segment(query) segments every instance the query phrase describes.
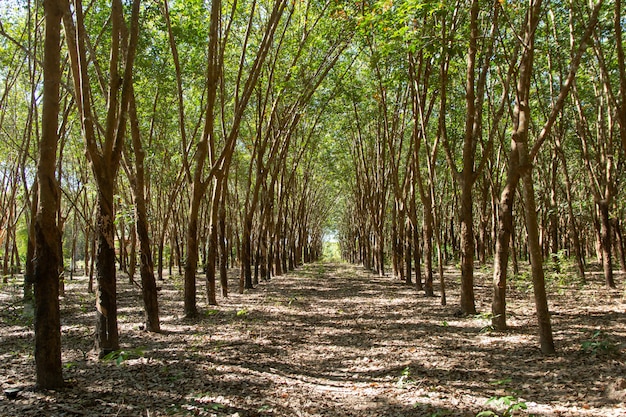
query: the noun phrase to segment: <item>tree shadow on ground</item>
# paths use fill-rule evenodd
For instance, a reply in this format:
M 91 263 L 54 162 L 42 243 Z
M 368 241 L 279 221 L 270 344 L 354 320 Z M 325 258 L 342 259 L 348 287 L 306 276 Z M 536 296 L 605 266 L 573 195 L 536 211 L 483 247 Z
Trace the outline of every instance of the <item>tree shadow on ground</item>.
M 511 298 L 512 328 L 504 332 L 491 332 L 488 314 L 463 318 L 454 316 L 456 305 L 441 306 L 438 298 L 425 298 L 412 287 L 390 277 L 373 276 L 360 268 L 338 264 L 314 264 L 259 285 L 245 295 L 233 294 L 215 307 L 199 302 L 201 316 L 194 320 L 183 320 L 180 283 L 173 278 L 163 282 L 160 296 L 163 334 L 146 333 L 138 329 L 143 319 L 139 290 L 120 279 L 120 329 L 124 358 L 118 366 L 114 361 L 98 361 L 90 350 L 93 345 L 92 313 L 84 311 L 86 281 L 76 280 L 68 285 L 68 295 L 63 301 L 63 332 L 65 375 L 69 383 L 68 389 L 50 393 L 23 392 L 18 401 L 0 403 L 0 416 L 8 409 L 20 415 L 162 416 L 166 415 L 247 416 L 470 416 L 492 407 L 484 403 L 491 397 L 511 396 L 528 405 L 534 415 L 617 415 L 624 411 L 619 382 L 625 368 L 621 349 L 626 340 L 623 303 L 617 298 L 608 308 L 604 301 L 588 299 L 584 311 L 566 295 L 559 296 L 554 318 L 555 337 L 560 350 L 557 355 L 545 357 L 538 348 L 532 307 L 521 291 Z M 19 356 L 2 355 L 9 369 L 1 373 L 3 387 L 33 380 L 33 363 L 27 340 L 33 335 L 26 327 L 19 331 L 2 328 L 3 346 L 14 346 Z M 449 301 L 458 298 L 458 276 L 449 276 Z M 604 354 L 601 343 L 609 339 L 617 348 L 616 352 Z M 479 299 L 488 288 L 476 286 Z M 608 339 L 593 338 L 599 329 Z M 587 341 L 595 352 L 581 349 Z M 200 295 L 205 283 L 198 278 Z

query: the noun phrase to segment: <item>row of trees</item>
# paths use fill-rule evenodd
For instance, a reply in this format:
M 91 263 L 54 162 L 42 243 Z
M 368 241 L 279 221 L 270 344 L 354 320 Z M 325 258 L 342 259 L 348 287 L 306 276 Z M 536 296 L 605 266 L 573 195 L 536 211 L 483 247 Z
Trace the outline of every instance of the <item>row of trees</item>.
M 580 280 L 584 282 L 586 265 L 594 255 L 601 261 L 607 286 L 615 288 L 613 257 L 617 254 L 624 269 L 624 250 L 620 220 L 624 213 L 623 199 L 618 198 L 619 184 L 623 180 L 626 137 L 626 75 L 623 50 L 623 12 L 620 1 L 570 2 L 537 0 L 522 2 L 472 1 L 436 3 L 404 1 L 375 3 L 363 18 L 366 23 L 361 39 L 364 56 L 358 89 L 342 98 L 354 173 L 340 234 L 344 257 L 383 274 L 388 257 L 393 274 L 411 284 L 414 270 L 418 288 L 433 296 L 433 265 L 438 264 L 442 302 L 446 303 L 443 264 L 450 259 L 450 252 L 459 253 L 461 274 L 461 309 L 464 314 L 476 314 L 474 291 L 474 262 L 493 260 L 493 327 L 506 329 L 506 291 L 509 258 L 512 254 L 516 271 L 518 255 L 530 260 L 542 352 L 554 352 L 544 272 L 546 258 L 555 265 L 561 253 L 574 259 Z
M 613 254 L 625 265 L 620 222 L 624 209 L 618 192 L 626 148 L 626 77 L 622 40 L 622 7 L 619 0 L 593 2 L 534 0 L 522 3 L 482 0 L 438 2 L 408 0 L 360 2 L 331 0 L 159 1 L 52 0 L 3 2 L 0 25 L 0 134 L 2 138 L 1 239 L 4 279 L 23 270 L 27 300 L 34 284 L 37 376 L 40 387 L 61 386 L 58 292 L 63 292 L 64 270 L 72 273 L 80 260 L 96 294 L 96 347 L 101 355 L 119 348 L 116 306 L 117 269 L 123 270 L 142 289 L 147 330 L 159 331 L 157 284 L 167 270 L 185 280 L 182 308 L 186 317 L 197 316 L 197 276 L 202 269 L 207 303 L 217 304 L 218 278 L 223 297 L 229 295 L 228 266 L 240 265 L 238 291 L 320 256 L 323 234 L 336 227 L 344 257 L 384 275 L 389 265 L 394 275 L 433 296 L 437 274 L 443 304 L 446 300 L 443 264 L 459 258 L 462 277 L 460 307 L 464 314 L 474 314 L 474 264 L 493 261 L 493 326 L 506 328 L 506 293 L 509 256 L 516 270 L 519 256 L 531 261 L 542 351 L 554 352 L 544 279 L 544 260 L 572 256 L 582 281 L 590 257 L 600 256 L 607 284 L 613 287 Z
M 46 0 L 41 8 L 40 2 L 22 1 L 7 6 L 0 28 L 3 66 L 0 122 L 2 126 L 2 200 L 3 280 L 24 268 L 27 299 L 34 284 L 37 384 L 45 389 L 62 385 L 59 304 L 65 269 L 72 274 L 78 261 L 82 261 L 96 295 L 96 348 L 102 356 L 119 348 L 116 293 L 118 267 L 134 281 L 138 264 L 148 331 L 160 332 L 156 279 L 163 278 L 163 269 L 177 267 L 184 279 L 184 311 L 186 318 L 198 315 L 196 282 L 200 265 L 205 279 L 207 303 L 215 305 L 218 276 L 223 297 L 228 295 L 227 267 L 240 263 L 239 291 L 321 256 L 323 226 L 332 204 L 327 180 L 319 176 L 325 161 L 317 156 L 326 106 L 336 92 L 326 80 L 344 78 L 350 59 L 344 55 L 354 31 L 341 15 L 333 19 L 334 2 L 245 1 L 241 2 L 165 1 L 148 3 L 113 1 Z

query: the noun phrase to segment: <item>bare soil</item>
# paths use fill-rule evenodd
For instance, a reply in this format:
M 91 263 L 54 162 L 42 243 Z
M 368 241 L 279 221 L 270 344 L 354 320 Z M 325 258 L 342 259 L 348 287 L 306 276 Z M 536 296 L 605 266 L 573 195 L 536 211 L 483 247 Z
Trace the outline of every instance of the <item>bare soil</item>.
M 522 277 L 511 283 L 508 305 L 510 331 L 492 332 L 489 316 L 491 298 L 489 270 L 477 270 L 476 287 L 477 308 L 483 313 L 472 317 L 457 317 L 459 275 L 452 269 L 448 270 L 448 306 L 442 306 L 439 298 L 426 298 L 413 287 L 389 277 L 377 277 L 356 266 L 339 263 L 317 263 L 262 284 L 242 295 L 233 294 L 214 308 L 199 300 L 202 318 L 191 321 L 182 318 L 182 286 L 180 277 L 167 278 L 161 283 L 160 304 L 163 333 L 154 335 L 141 330 L 143 317 L 139 289 L 119 277 L 119 315 L 122 349 L 117 360 L 100 361 L 92 350 L 94 333 L 93 296 L 86 291 L 87 283 L 84 277 L 68 281 L 62 303 L 63 364 L 67 388 L 57 391 L 34 391 L 33 324 L 24 315 L 20 300 L 21 290 L 16 281 L 0 287 L 0 383 L 3 389 L 20 388 L 16 399 L 0 398 L 0 416 L 391 416 L 468 416 L 485 415 L 586 416 L 626 416 L 626 373 L 624 349 L 626 345 L 626 301 L 623 290 L 606 290 L 599 275 L 590 273 L 589 283 L 582 286 L 561 275 L 550 280 L 549 293 L 557 355 L 543 356 L 538 348 L 531 288 Z M 203 278 L 198 279 L 199 294 L 204 288 Z

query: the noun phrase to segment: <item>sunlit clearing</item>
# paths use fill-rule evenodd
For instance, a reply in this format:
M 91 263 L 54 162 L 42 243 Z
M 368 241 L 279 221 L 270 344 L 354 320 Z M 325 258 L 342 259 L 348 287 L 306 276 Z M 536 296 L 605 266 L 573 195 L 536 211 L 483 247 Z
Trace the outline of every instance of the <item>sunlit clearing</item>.
M 323 246 L 323 251 L 322 260 L 326 262 L 337 262 L 341 261 L 341 257 L 339 245 L 338 241 L 324 241 Z

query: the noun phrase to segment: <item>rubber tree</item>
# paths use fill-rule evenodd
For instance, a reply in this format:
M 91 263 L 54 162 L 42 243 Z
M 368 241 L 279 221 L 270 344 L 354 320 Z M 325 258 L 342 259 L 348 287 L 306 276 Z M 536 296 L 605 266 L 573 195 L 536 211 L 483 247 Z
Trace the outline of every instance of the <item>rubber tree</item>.
M 264 21 L 259 28 L 257 18 L 261 15 L 259 4 L 255 1 L 250 2 L 251 9 L 246 15 L 247 19 L 240 47 L 239 66 L 235 71 L 235 83 L 233 90 L 221 94 L 232 94 L 228 109 L 231 116 L 228 121 L 222 120 L 222 147 L 218 147 L 219 130 L 216 129 L 218 94 L 224 75 L 224 54 L 238 42 L 229 37 L 234 22 L 240 18 L 235 14 L 242 11 L 237 7 L 231 7 L 231 13 L 226 24 L 222 24 L 222 1 L 211 2 L 209 21 L 209 34 L 207 54 L 205 86 L 206 97 L 201 118 L 198 123 L 203 127 L 195 143 L 188 140 L 185 128 L 184 98 L 181 66 L 178 57 L 178 49 L 172 28 L 167 7 L 164 11 L 176 73 L 180 129 L 183 149 L 183 166 L 187 179 L 191 186 L 191 199 L 187 219 L 186 242 L 184 313 L 187 318 L 197 316 L 196 293 L 196 278 L 199 248 L 199 218 L 201 202 L 214 179 L 224 178 L 229 168 L 239 133 L 241 124 L 249 102 L 263 69 L 263 65 L 272 47 L 275 34 L 280 24 L 288 2 L 282 0 L 278 0 L 269 4 L 269 13 L 262 14 Z M 254 51 L 252 47 L 252 32 L 259 29 L 257 47 Z M 194 162 L 190 164 L 189 157 L 192 145 Z M 221 199 L 221 195 L 214 194 L 213 198 Z
M 469 36 L 465 85 L 466 116 L 462 150 L 462 166 L 459 170 L 456 164 L 447 135 L 443 135 L 443 144 L 448 162 L 456 182 L 461 187 L 459 212 L 461 243 L 461 293 L 460 306 L 463 313 L 469 315 L 476 314 L 474 294 L 474 270 L 475 248 L 473 202 L 473 188 L 483 169 L 491 151 L 492 144 L 488 140 L 483 143 L 483 105 L 485 98 L 485 88 L 492 61 L 494 44 L 499 23 L 500 2 L 494 1 L 491 7 L 491 27 L 486 33 L 481 32 L 479 25 L 480 1 L 473 0 L 470 7 L 469 16 Z M 482 155 L 478 159 L 477 152 L 482 147 Z M 481 39 L 483 44 L 478 44 Z
M 45 18 L 43 108 L 42 113 L 42 133 L 40 143 L 37 171 L 38 197 L 37 212 L 35 218 L 35 252 L 36 256 L 34 272 L 35 320 L 35 352 L 36 382 L 38 387 L 46 389 L 60 388 L 64 385 L 62 373 L 61 350 L 61 332 L 59 298 L 59 282 L 58 271 L 62 255 L 60 248 L 61 234 L 56 222 L 60 196 L 59 186 L 55 177 L 58 139 L 59 97 L 59 88 L 61 80 L 61 20 L 63 13 L 63 0 L 45 0 L 44 5 Z
M 96 267 L 97 272 L 96 309 L 96 347 L 101 357 L 120 348 L 117 321 L 116 265 L 114 242 L 115 238 L 114 190 L 121 159 L 126 127 L 128 109 L 132 93 L 133 67 L 139 30 L 139 18 L 140 0 L 133 0 L 130 22 L 130 31 L 126 26 L 121 0 L 112 0 L 110 13 L 111 33 L 107 78 L 92 54 L 88 60 L 87 45 L 92 44 L 85 24 L 82 0 L 74 0 L 72 11 L 66 2 L 63 19 L 78 110 L 87 157 L 91 166 L 97 188 L 97 232 Z M 102 115 L 95 104 L 92 82 L 88 69 L 91 64 L 97 68 L 98 85 L 105 87 L 106 108 Z M 100 139 L 98 129 L 101 118 L 104 132 Z
M 519 59 L 519 68 L 517 77 L 515 105 L 513 115 L 513 128 L 507 180 L 501 196 L 499 226 L 494 264 L 494 299 L 492 305 L 492 321 L 495 328 L 505 328 L 505 306 L 506 270 L 508 259 L 510 238 L 513 226 L 513 197 L 519 181 L 523 181 L 522 194 L 524 201 L 524 211 L 532 273 L 535 304 L 539 329 L 539 342 L 543 353 L 550 354 L 555 351 L 545 285 L 542 251 L 540 245 L 532 170 L 533 163 L 542 145 L 548 136 L 562 108 L 569 93 L 588 40 L 596 24 L 602 1 L 596 3 L 584 33 L 581 38 L 577 51 L 572 58 L 569 71 L 547 119 L 543 125 L 534 143 L 530 147 L 529 134 L 529 126 L 531 122 L 530 101 L 531 80 L 533 71 L 535 35 L 542 11 L 542 0 L 537 0 L 529 4 L 524 21 L 521 40 L 522 49 Z

